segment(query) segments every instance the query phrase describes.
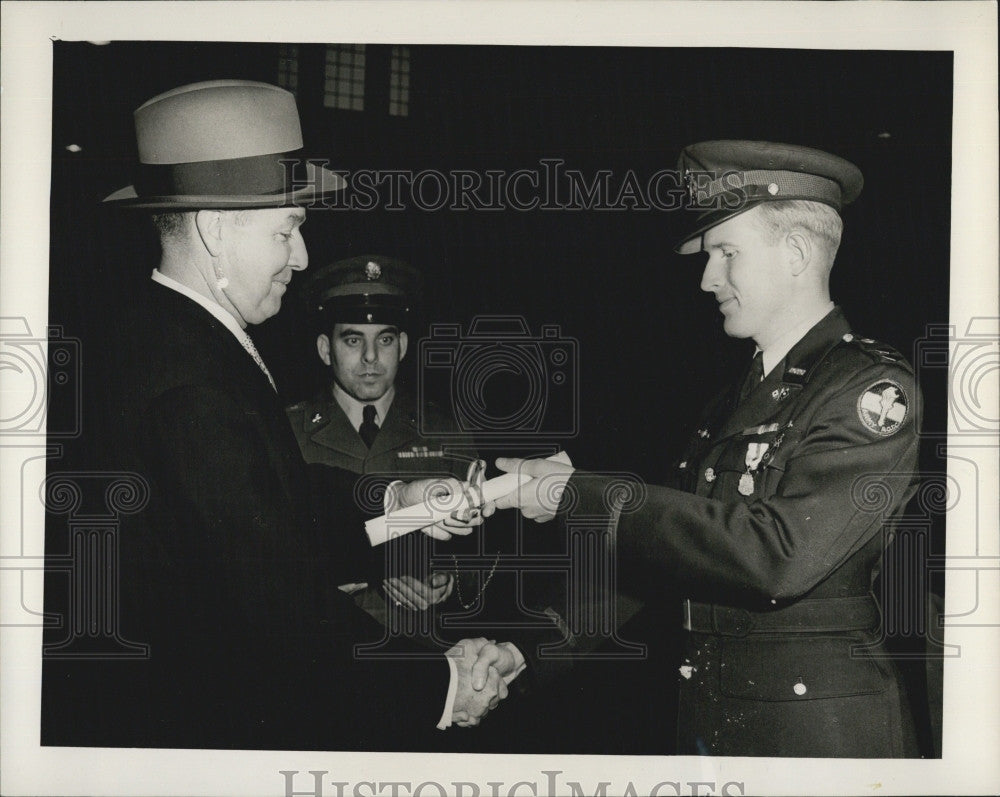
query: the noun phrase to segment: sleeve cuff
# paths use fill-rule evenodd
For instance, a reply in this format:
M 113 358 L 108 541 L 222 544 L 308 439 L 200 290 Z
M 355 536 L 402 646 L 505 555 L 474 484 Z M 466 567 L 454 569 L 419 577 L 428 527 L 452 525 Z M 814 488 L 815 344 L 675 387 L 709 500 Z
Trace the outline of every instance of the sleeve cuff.
M 458 678 L 457 667 L 453 659 L 449 656 L 445 656 L 449 669 L 449 684 L 443 712 L 439 721 L 436 727 L 441 730 L 446 730 L 452 723 L 453 708 L 457 694 Z
M 398 495 L 399 486 L 405 484 L 405 482 L 397 479 L 388 484 L 385 491 L 383 501 L 383 508 L 385 515 L 398 508 L 400 501 Z
M 507 686 L 520 675 L 526 668 L 526 663 L 525 658 L 518 648 L 511 642 L 506 642 L 501 645 L 505 647 L 512 653 L 515 663 L 514 670 L 509 674 L 503 677 L 504 682 Z

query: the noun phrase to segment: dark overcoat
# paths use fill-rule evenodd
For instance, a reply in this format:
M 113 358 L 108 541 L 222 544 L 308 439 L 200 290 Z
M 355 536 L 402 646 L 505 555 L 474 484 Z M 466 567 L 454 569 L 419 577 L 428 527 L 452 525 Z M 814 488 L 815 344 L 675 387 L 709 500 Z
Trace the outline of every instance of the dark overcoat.
M 260 369 L 230 331 L 194 301 L 157 284 L 149 284 L 148 308 L 138 329 L 122 330 L 132 348 L 121 354 L 120 380 L 108 393 L 108 412 L 120 413 L 120 433 L 105 442 L 105 463 L 135 474 L 148 485 L 149 501 L 143 510 L 123 520 L 118 534 L 120 631 L 127 640 L 148 645 L 149 657 L 137 660 L 45 660 L 43 666 L 42 745 L 279 749 L 420 749 L 432 736 L 446 697 L 449 668 L 441 655 L 401 643 L 394 657 L 359 658 L 354 643 L 381 639 L 384 631 L 336 588 L 367 543 L 353 493 L 355 475 L 304 464 L 279 398 Z
M 575 473 L 564 501 L 576 500 L 575 513 L 607 522 L 622 567 L 642 573 L 649 583 L 663 581 L 678 585 L 684 600 L 685 648 L 678 673 L 669 673 L 664 683 L 679 682 L 678 752 L 720 755 L 894 757 L 915 754 L 911 722 L 900 679 L 880 640 L 880 613 L 872 587 L 895 516 L 913 493 L 916 483 L 919 401 L 910 365 L 891 348 L 854 336 L 838 307 L 811 329 L 740 405 L 732 388 L 710 404 L 678 466 L 677 487 L 638 486 L 620 500 L 608 479 Z

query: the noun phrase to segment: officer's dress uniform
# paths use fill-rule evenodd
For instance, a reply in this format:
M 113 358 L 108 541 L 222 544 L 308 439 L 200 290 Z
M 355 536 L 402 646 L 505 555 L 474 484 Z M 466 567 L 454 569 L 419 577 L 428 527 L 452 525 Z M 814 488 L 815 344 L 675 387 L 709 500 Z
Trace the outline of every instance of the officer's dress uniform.
M 813 327 L 738 407 L 735 387 L 710 404 L 678 468 L 678 488 L 650 487 L 634 505 L 613 505 L 608 480 L 576 472 L 566 493 L 577 501 L 575 513 L 606 517 L 623 568 L 640 564 L 679 584 L 689 599 L 684 602 L 686 641 L 679 677 L 678 752 L 720 755 L 894 757 L 917 754 L 900 677 L 879 642 L 880 612 L 871 591 L 891 519 L 914 493 L 917 458 L 918 400 L 911 368 L 898 353 L 875 342 L 854 337 L 838 307 Z

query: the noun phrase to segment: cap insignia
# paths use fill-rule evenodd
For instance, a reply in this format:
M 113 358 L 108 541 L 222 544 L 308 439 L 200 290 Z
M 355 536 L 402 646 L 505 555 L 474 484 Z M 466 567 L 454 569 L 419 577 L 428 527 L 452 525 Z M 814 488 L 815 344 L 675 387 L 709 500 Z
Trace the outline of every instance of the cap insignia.
M 379 280 L 382 274 L 382 270 L 379 264 L 373 261 L 369 261 L 366 265 L 365 270 L 365 274 L 368 280 L 371 281 Z

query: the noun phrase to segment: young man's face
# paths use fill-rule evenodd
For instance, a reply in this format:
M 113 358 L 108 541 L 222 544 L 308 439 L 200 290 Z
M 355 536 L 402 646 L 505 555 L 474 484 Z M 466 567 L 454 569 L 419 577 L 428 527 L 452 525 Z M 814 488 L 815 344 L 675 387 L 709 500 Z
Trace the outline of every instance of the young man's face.
M 358 401 L 369 402 L 378 400 L 393 386 L 400 362 L 405 355 L 407 347 L 407 335 L 394 326 L 379 324 L 336 324 L 330 336 L 320 334 L 317 339 L 317 348 L 320 358 L 331 368 L 334 380 L 343 390 Z
M 247 324 L 258 324 L 277 313 L 293 272 L 305 269 L 308 264 L 308 256 L 300 228 L 305 219 L 305 211 L 300 208 L 253 209 L 240 214 L 228 213 L 223 216 L 221 235 L 221 251 L 215 267 L 229 282 L 223 293 Z
M 762 349 L 779 336 L 784 329 L 784 318 L 788 313 L 791 301 L 791 276 L 787 249 L 782 241 L 772 242 L 756 220 L 757 208 L 753 208 L 711 228 L 703 234 L 702 248 L 709 256 L 701 282 L 702 290 L 714 293 L 724 320 L 724 329 L 729 336 L 740 338 L 753 338 Z

